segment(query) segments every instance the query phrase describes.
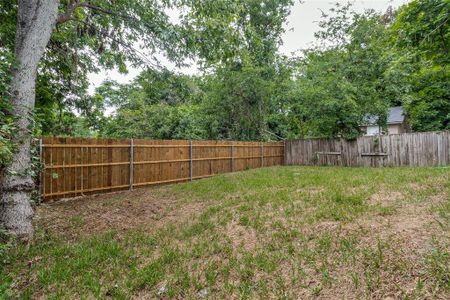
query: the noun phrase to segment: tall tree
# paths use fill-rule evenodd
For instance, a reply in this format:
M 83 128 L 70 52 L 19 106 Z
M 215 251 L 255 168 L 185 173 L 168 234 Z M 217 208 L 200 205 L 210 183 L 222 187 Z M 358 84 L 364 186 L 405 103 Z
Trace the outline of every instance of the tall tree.
M 12 233 L 22 238 L 28 238 L 33 232 L 31 220 L 33 213 L 30 202 L 30 198 L 34 185 L 30 172 L 30 116 L 35 104 L 35 89 L 36 75 L 38 64 L 43 55 L 58 18 L 58 0 L 19 0 L 19 5 L 15 43 L 15 64 L 12 76 L 11 92 L 12 114 L 16 120 L 17 131 L 13 138 L 13 142 L 17 145 L 17 150 L 14 152 L 12 162 L 7 171 L 1 178 L 2 192 L 0 206 L 0 224 Z
M 219 138 L 251 140 L 267 139 L 270 135 L 268 120 L 278 101 L 277 94 L 280 82 L 289 76 L 285 67 L 285 60 L 278 52 L 285 23 L 293 1 L 289 0 L 251 0 L 249 1 L 237 1 L 234 9 L 236 29 L 240 37 L 239 47 L 233 48 L 228 52 L 213 52 L 209 55 L 212 67 L 215 71 L 212 75 L 205 78 L 206 83 L 206 100 L 207 130 L 209 138 Z

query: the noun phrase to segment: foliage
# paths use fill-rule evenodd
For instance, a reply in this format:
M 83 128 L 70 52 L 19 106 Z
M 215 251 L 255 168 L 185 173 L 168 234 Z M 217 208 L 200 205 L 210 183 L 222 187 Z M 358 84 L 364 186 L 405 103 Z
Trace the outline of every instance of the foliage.
M 203 128 L 198 125 L 201 123 L 200 115 L 196 106 L 188 105 L 171 106 L 166 104 L 158 104 L 156 105 L 135 107 L 134 109 L 122 109 L 118 111 L 117 116 L 113 117 L 107 118 L 103 134 L 109 137 L 125 137 L 142 138 L 165 139 L 200 139 L 204 138 Z
M 290 72 L 285 62 L 280 60 L 276 68 L 258 68 L 250 66 L 239 66 L 234 68 L 222 67 L 213 74 L 204 76 L 200 78 L 172 73 L 167 71 L 157 72 L 153 70 L 144 72 L 129 84 L 120 85 L 113 82 L 106 82 L 99 87 L 93 97 L 105 105 L 116 109 L 115 114 L 98 121 L 100 135 L 112 137 L 130 137 L 198 139 L 238 139 L 242 140 L 275 139 L 286 134 L 287 129 L 282 127 L 283 118 L 279 118 L 281 109 L 285 106 L 283 97 L 286 93 L 284 88 L 289 85 Z
M 78 122 L 73 112 L 77 107 L 77 103 L 85 97 L 88 84 L 86 75 L 90 72 L 95 72 L 102 68 L 111 69 L 116 67 L 123 73 L 127 73 L 126 62 L 152 64 L 140 51 L 136 50 L 134 44 L 141 41 L 142 47 L 151 53 L 162 51 L 171 59 L 176 60 L 182 57 L 186 50 L 184 46 L 179 26 L 172 24 L 165 11 L 171 4 L 166 1 L 107 1 L 103 0 L 87 1 L 78 1 L 69 0 L 61 1 L 60 10 L 61 16 L 49 42 L 44 56 L 39 65 L 36 93 L 36 122 L 38 126 L 35 133 L 54 134 L 75 134 L 71 127 Z M 2 50 L 12 53 L 14 49 L 14 45 L 17 5 L 16 1 L 1 1 L 0 8 L 2 16 L 2 23 L 0 27 L 0 38 Z
M 450 123 L 450 71 L 448 67 L 450 62 L 449 48 L 450 34 L 450 7 L 448 1 L 436 0 L 425 0 L 419 1 L 415 0 L 399 10 L 398 15 L 391 27 L 391 43 L 397 56 L 392 69 L 388 72 L 394 73 L 389 77 L 397 77 L 397 82 L 404 86 L 402 99 L 414 130 L 423 131 L 450 129 Z
M 387 108 L 395 101 L 386 93 L 389 83 L 384 80 L 383 74 L 389 64 L 389 59 L 385 56 L 383 44 L 386 31 L 384 26 L 381 22 L 381 16 L 369 10 L 363 14 L 357 14 L 351 11 L 349 5 L 345 6 L 337 5 L 336 9 L 320 23 L 321 29 L 316 35 L 319 39 L 319 46 L 303 52 L 303 56 L 298 61 L 298 73 L 293 111 L 303 125 L 302 136 L 336 137 L 355 138 L 360 135 L 360 127 L 367 115 L 379 115 L 380 125 L 384 125 Z
M 276 139 L 286 136 L 286 128 L 283 127 L 285 119 L 282 114 L 288 103 L 287 99 L 290 86 L 290 78 L 291 72 L 288 61 L 282 57 L 278 57 L 271 66 L 260 67 L 244 64 L 233 67 L 226 67 L 218 69 L 214 75 L 206 77 L 204 88 L 205 94 L 204 108 L 207 126 L 208 138 L 219 139 L 260 140 Z
M 0 267 L 4 267 L 9 261 L 8 253 L 14 241 L 13 237 L 9 236 L 9 235 L 4 229 L 0 227 Z
M 0 269 L 5 268 L 11 261 L 10 252 L 13 247 L 14 242 L 14 238 L 9 235 L 7 231 L 0 227 Z M 10 288 L 11 282 L 10 278 L 3 278 L 0 274 L 0 279 L 5 279 L 1 280 L 0 287 L 0 298 L 4 299 L 11 298 L 13 294 Z
M 428 1 L 413 1 L 394 14 L 390 9 L 383 16 L 370 10 L 360 14 L 352 12 L 350 5 L 337 5 L 320 23 L 321 30 L 315 35 L 319 40 L 319 46 L 303 52 L 303 57 L 299 58 L 299 62 L 296 92 L 293 93 L 297 99 L 293 105 L 292 112 L 302 125 L 301 136 L 338 137 L 354 138 L 361 134 L 358 129 L 365 123 L 366 115 L 378 115 L 381 126 L 385 126 L 387 107 L 402 104 L 406 109 L 408 120 L 413 130 L 420 131 L 440 130 L 449 128 L 450 107 L 448 53 L 449 29 L 448 25 L 449 7 L 444 1 L 426 0 Z
M 224 9 L 219 6 L 213 11 L 223 18 L 233 18 L 236 31 L 231 35 L 237 42 L 231 44 L 238 47 L 221 49 L 218 48 L 219 52 L 203 51 L 208 53 L 205 57 L 212 74 L 205 74 L 203 82 L 204 99 L 201 112 L 205 117 L 204 128 L 205 138 L 218 139 L 260 140 L 265 139 L 277 139 L 277 135 L 269 130 L 279 131 L 280 127 L 276 124 L 269 124 L 268 120 L 272 115 L 280 112 L 283 105 L 280 101 L 281 89 L 291 73 L 286 67 L 285 59 L 278 54 L 278 47 L 281 42 L 281 36 L 284 31 L 284 24 L 294 1 L 287 0 L 279 1 L 268 0 L 258 1 L 229 1 L 224 3 L 227 7 L 231 5 L 233 9 Z M 198 19 L 195 25 L 206 28 L 210 26 L 216 27 L 214 23 L 205 23 L 203 19 Z M 196 14 L 204 9 L 200 6 L 201 10 L 192 12 Z M 207 46 L 201 42 L 202 47 Z M 221 34 L 216 36 L 221 39 Z
M 7 33 L 13 38 L 11 35 L 14 31 L 15 27 L 12 25 L 15 20 L 15 14 L 12 13 L 12 3 L 7 1 L 2 1 L 0 4 L 0 12 L 2 20 L 0 24 L 0 171 L 10 160 L 14 146 L 11 141 L 11 137 L 14 131 L 13 119 L 9 115 L 10 108 L 9 93 L 9 87 L 11 78 L 11 74 L 10 70 L 14 60 L 13 51 L 6 46 L 5 41 L 7 41 L 1 33 Z
M 150 138 L 161 139 L 180 138 L 197 139 L 204 138 L 202 122 L 203 122 L 198 104 L 201 100 L 202 95 L 197 78 L 184 75 L 175 74 L 166 70 L 161 72 L 149 70 L 142 73 L 131 83 L 127 85 L 119 85 L 113 82 L 106 82 L 97 88 L 94 96 L 99 102 L 116 108 L 114 115 L 102 119 L 98 124 L 100 124 L 99 132 L 101 136 L 118 137 Z
M 281 35 L 284 31 L 284 25 L 294 1 L 290 0 L 245 0 L 215 1 L 189 0 L 191 9 L 181 18 L 183 23 L 194 30 L 190 39 L 196 47 L 196 53 L 205 67 L 221 65 L 233 66 L 237 63 L 251 62 L 252 65 L 261 66 L 271 64 L 276 57 L 276 53 L 281 40 Z M 232 26 L 222 26 L 225 24 L 232 24 Z
M 273 55 L 292 1 L 288 0 L 278 1 L 269 0 L 259 1 L 200 1 L 196 0 L 178 1 L 133 1 L 121 0 L 112 2 L 103 0 L 85 1 L 66 0 L 61 2 L 60 9 L 61 15 L 38 71 L 37 94 L 36 98 L 38 134 L 75 134 L 70 124 L 75 122 L 73 111 L 80 110 L 90 116 L 83 115 L 91 129 L 98 130 L 99 113 L 85 112 L 87 102 L 96 100 L 87 96 L 87 74 L 103 68 L 109 69 L 116 68 L 121 72 L 127 73 L 127 63 L 155 69 L 159 67 L 159 63 L 155 57 L 155 53 L 163 53 L 165 57 L 179 65 L 184 64 L 184 59 L 196 55 L 205 66 L 224 63 L 238 59 L 243 59 L 242 45 L 247 44 L 247 51 L 264 52 L 266 57 Z M 2 15 L 2 24 L 0 28 L 1 46 L 12 52 L 14 48 L 14 37 L 17 8 L 17 3 L 2 1 L 0 8 Z M 169 10 L 176 10 L 180 12 L 179 20 L 172 20 L 167 14 Z M 145 92 L 157 91 L 158 87 L 149 86 Z M 160 97 L 170 97 L 176 94 L 170 92 Z M 156 74 L 164 76 L 164 72 Z
M 12 153 L 14 146 L 11 141 L 11 137 L 14 132 L 15 127 L 14 125 L 13 118 L 9 117 L 10 106 L 8 88 L 9 90 L 10 78 L 10 73 L 9 71 L 13 62 L 13 56 L 11 52 L 4 48 L 0 47 L 0 169 L 4 166 L 10 161 Z
M 248 67 L 245 66 L 236 70 L 226 68 L 218 70 L 216 74 L 207 79 L 207 93 L 208 101 L 205 105 L 205 114 L 208 119 L 208 136 L 217 139 L 229 139 L 256 140 L 263 136 L 266 128 L 266 118 L 273 90 L 273 82 L 263 76 L 264 69 Z

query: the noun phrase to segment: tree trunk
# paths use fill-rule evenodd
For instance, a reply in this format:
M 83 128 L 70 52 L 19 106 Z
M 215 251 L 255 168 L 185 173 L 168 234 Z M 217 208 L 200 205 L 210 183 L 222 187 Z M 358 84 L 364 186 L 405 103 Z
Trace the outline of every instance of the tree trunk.
M 30 201 L 34 185 L 30 172 L 31 160 L 30 148 L 31 136 L 30 119 L 35 103 L 35 86 L 38 64 L 43 55 L 57 20 L 58 14 L 58 0 L 18 0 L 18 14 L 15 44 L 15 60 L 11 88 L 12 114 L 15 118 L 15 123 L 17 127 L 17 132 L 12 141 L 17 145 L 17 149 L 13 155 L 13 161 L 0 178 L 1 189 L 0 202 L 0 226 L 5 228 L 10 233 L 21 239 L 30 239 L 33 233 L 32 220 L 33 212 Z

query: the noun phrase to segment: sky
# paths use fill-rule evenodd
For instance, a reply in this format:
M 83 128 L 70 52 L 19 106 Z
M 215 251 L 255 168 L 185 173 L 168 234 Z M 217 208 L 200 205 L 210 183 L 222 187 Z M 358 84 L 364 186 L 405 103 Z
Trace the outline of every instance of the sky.
M 285 27 L 286 31 L 282 38 L 283 42 L 280 48 L 280 52 L 287 55 L 291 55 L 292 53 L 301 49 L 305 49 L 312 45 L 315 39 L 314 34 L 319 29 L 318 25 L 321 15 L 321 11 L 325 12 L 332 8 L 336 2 L 347 3 L 349 0 L 303 0 L 301 4 L 298 0 L 296 2 L 292 8 L 291 13 L 287 20 Z M 116 70 L 110 70 L 102 71 L 96 74 L 89 74 L 90 85 L 89 92 L 93 94 L 95 87 L 100 85 L 103 80 L 110 79 L 115 80 L 120 83 L 128 83 L 140 73 L 141 69 L 130 67 L 128 74 L 121 74 Z M 390 6 L 395 8 L 406 3 L 410 0 L 353 0 L 353 9 L 359 13 L 367 9 L 372 9 L 383 12 Z M 198 71 L 195 65 L 181 69 L 175 69 L 174 65 L 169 62 L 162 57 L 160 61 L 169 69 L 188 74 L 196 74 Z

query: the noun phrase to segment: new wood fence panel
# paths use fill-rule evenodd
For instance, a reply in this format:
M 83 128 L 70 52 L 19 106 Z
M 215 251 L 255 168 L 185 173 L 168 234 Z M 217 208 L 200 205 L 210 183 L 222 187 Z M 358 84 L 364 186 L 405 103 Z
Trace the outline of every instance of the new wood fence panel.
M 283 165 L 284 163 L 284 142 L 283 144 L 277 143 L 265 143 L 262 145 L 263 159 L 263 166 Z
M 219 174 L 231 171 L 231 143 L 227 142 L 215 141 L 192 141 L 192 158 L 193 174 L 192 172 L 194 178 L 199 178 L 216 174 Z
M 55 198 L 75 196 L 93 193 L 100 191 L 106 191 L 118 189 L 126 187 L 123 177 L 127 176 L 128 169 L 121 163 L 127 155 L 127 148 L 119 147 L 116 150 L 114 144 L 121 144 L 126 143 L 126 140 L 100 140 L 69 138 L 46 137 L 41 140 L 43 145 L 42 162 L 44 167 L 42 173 L 42 193 L 47 199 Z
M 343 139 L 332 139 L 328 140 L 320 139 L 308 139 L 302 140 L 286 141 L 286 164 L 293 165 L 331 165 L 354 166 L 375 167 L 398 166 L 441 166 L 450 164 L 450 131 L 437 132 L 409 133 L 402 134 L 379 136 L 369 136 L 361 137 L 353 141 L 347 141 Z
M 280 142 L 271 143 L 251 142 L 219 141 L 156 140 L 134 139 L 95 139 L 42 137 L 42 160 L 43 170 L 40 177 L 41 195 L 45 200 L 107 192 L 158 184 L 179 182 L 202 178 L 223 173 L 267 166 L 279 165 L 284 163 L 284 143 Z
M 172 180 L 175 181 L 182 181 L 187 179 L 189 175 L 189 152 L 188 141 L 174 141 L 152 140 L 141 140 L 133 140 L 134 155 L 133 172 L 133 181 L 136 186 L 144 186 Z

